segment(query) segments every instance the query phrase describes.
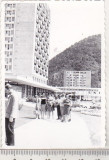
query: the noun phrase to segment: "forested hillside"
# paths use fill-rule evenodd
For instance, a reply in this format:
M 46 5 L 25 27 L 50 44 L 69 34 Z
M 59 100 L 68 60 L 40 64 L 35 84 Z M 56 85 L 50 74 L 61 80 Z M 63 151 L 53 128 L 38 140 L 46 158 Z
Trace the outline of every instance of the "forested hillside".
M 95 88 L 100 87 L 101 87 L 101 35 L 95 35 L 84 39 L 85 40 L 82 40 L 77 43 L 76 43 L 65 50 L 49 61 L 49 85 L 58 86 L 62 86 L 61 79 L 62 76 L 56 76 L 59 78 L 57 79 L 55 75 L 60 75 L 61 72 L 65 70 L 80 71 L 91 71 L 91 87 Z

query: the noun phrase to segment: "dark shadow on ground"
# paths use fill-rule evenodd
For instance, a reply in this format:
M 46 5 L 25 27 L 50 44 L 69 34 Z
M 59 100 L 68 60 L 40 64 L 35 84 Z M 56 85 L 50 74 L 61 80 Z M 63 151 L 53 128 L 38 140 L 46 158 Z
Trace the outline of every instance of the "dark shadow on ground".
M 37 119 L 34 117 L 23 117 L 21 118 L 28 119 Z

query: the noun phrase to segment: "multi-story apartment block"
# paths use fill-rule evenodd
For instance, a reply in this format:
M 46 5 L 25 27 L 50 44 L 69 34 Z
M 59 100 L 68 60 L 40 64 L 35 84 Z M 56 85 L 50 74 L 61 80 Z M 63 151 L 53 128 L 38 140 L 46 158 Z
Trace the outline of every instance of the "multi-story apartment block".
M 5 68 L 6 74 L 11 75 L 20 75 L 20 76 L 32 78 L 34 81 L 39 82 L 46 84 L 47 84 L 48 72 L 48 66 L 49 46 L 49 29 L 50 17 L 50 13 L 49 9 L 46 4 L 23 4 L 19 3 L 13 4 L 7 4 L 6 2 L 5 7 Z
M 72 88 L 70 87 L 77 88 L 89 88 L 93 87 L 91 85 L 91 71 L 73 71 L 68 70 L 64 70 L 60 71 L 56 73 L 53 74 L 52 79 L 49 80 L 50 85 L 52 81 L 53 86 L 60 87 L 68 87 Z
M 49 50 L 49 31 L 50 15 L 49 10 L 46 5 L 39 4 L 37 7 L 36 12 L 36 21 L 35 38 L 35 43 L 34 60 L 34 75 L 33 79 L 37 81 L 38 80 L 37 78 L 37 74 L 38 74 L 45 79 L 44 83 L 47 83 L 48 73 L 48 60 L 49 52 L 48 54 Z
M 49 48 L 49 35 L 50 15 L 50 11 L 46 3 L 5 3 L 5 71 L 6 79 L 9 80 L 15 79 L 13 80 L 17 82 L 18 77 L 25 79 L 26 79 L 26 82 L 30 83 L 31 81 L 31 87 L 34 87 L 33 83 L 34 84 L 38 84 L 46 85 L 45 89 L 46 87 L 47 89 L 48 72 L 48 68 Z M 49 85 L 48 88 L 50 89 Z M 27 88 L 29 87 L 24 87 Z M 41 85 L 40 86 L 41 89 Z
M 64 86 L 67 87 L 71 87 L 82 88 L 80 87 L 85 88 L 90 88 L 91 86 L 91 71 L 65 71 L 64 74 Z
M 12 69 L 13 57 L 14 41 L 14 33 L 15 29 L 14 31 L 15 25 L 15 15 L 16 5 L 14 4 L 5 4 L 5 69 L 6 73 L 12 73 Z

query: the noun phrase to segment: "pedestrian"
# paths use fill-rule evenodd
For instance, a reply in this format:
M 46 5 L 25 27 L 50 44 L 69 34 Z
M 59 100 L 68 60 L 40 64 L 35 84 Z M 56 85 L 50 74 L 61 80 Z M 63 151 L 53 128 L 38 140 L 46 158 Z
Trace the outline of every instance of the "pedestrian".
M 60 98 L 60 105 L 61 117 L 61 122 L 64 122 L 65 121 L 64 117 L 65 119 L 64 112 L 64 105 L 65 95 L 63 93 Z
M 63 100 L 64 106 L 64 112 L 63 110 L 64 114 L 63 112 L 64 120 L 67 121 L 71 121 L 71 116 L 69 116 L 70 114 L 71 107 L 71 103 L 69 102 L 71 102 L 67 95 L 66 94 L 64 101 Z M 70 117 L 70 118 L 69 119 L 69 117 Z
M 46 103 L 47 109 L 47 117 L 49 120 L 51 116 L 52 106 L 51 101 L 48 96 L 47 101 L 47 105 Z
M 36 98 L 36 103 L 35 112 L 36 118 L 40 119 L 41 111 L 41 101 L 40 96 L 37 95 Z
M 54 113 L 54 109 L 55 97 L 51 94 L 49 97 L 50 106 L 51 106 L 52 117 L 53 119 Z
M 60 96 L 58 94 L 58 97 L 56 99 L 55 104 L 57 108 L 57 118 L 58 116 L 57 120 L 61 119 L 61 115 L 60 104 Z
M 72 121 L 71 120 L 71 116 L 72 108 L 72 99 L 73 98 L 69 97 L 69 102 L 70 100 L 69 104 L 68 113 L 68 122 Z
M 41 97 L 41 118 L 44 119 L 45 117 L 46 108 L 47 100 L 44 93 L 43 94 Z
M 11 85 L 10 84 L 6 84 L 5 89 L 5 95 L 7 100 L 6 104 L 5 108 L 6 106 L 5 115 L 5 123 L 6 139 L 6 145 L 10 146 L 14 146 L 15 144 L 15 137 L 14 133 L 15 119 L 17 118 L 18 110 L 18 98 L 16 92 L 13 90 Z

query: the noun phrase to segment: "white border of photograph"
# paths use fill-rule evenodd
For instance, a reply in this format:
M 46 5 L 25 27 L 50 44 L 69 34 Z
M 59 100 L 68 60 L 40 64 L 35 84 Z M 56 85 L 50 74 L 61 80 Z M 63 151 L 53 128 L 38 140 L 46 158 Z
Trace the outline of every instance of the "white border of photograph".
M 101 148 L 105 146 L 105 40 L 104 31 L 103 29 L 103 33 L 101 37 L 102 42 L 101 55 L 101 80 L 102 78 L 101 83 L 101 106 L 104 106 L 100 108 L 102 108 L 102 116 L 101 114 L 102 123 L 101 127 L 102 133 L 101 137 L 102 139 L 102 146 L 99 147 Z M 4 33 L 3 15 L 5 12 L 4 13 L 4 8 L 3 6 L 5 2 L 11 2 L 9 3 L 13 2 L 18 3 L 20 2 L 21 3 L 21 1 L 3 1 L 2 4 L 2 16 L 1 21 L 2 19 L 1 27 L 2 27 L 1 31 L 2 39 L 2 50 L 1 59 L 2 69 L 1 67 L 2 73 L 1 77 L 2 82 L 1 86 L 2 90 L 2 102 L 1 100 L 2 105 L 1 109 L 2 113 L 1 129 L 2 131 L 1 148 L 4 148 L 5 136 L 5 127 L 4 129 L 5 123 L 5 118 L 4 120 L 5 111 L 3 106 L 5 106 L 4 101 L 4 83 L 5 71 L 3 65 L 4 67 L 4 50 L 3 46 L 4 42 L 4 36 L 3 31 Z M 34 3 L 39 3 L 39 2 L 42 3 L 44 2 L 45 3 L 52 3 L 54 6 L 56 2 L 57 3 L 60 5 L 63 3 L 71 3 L 69 4 L 76 3 L 99 3 L 99 1 L 95 2 L 91 1 L 91 2 L 86 1 L 88 2 L 79 1 L 79 2 L 68 1 L 70 2 L 61 2 L 63 1 L 59 2 L 55 1 L 51 2 L 45 1 L 38 1 Z M 35 2 L 33 1 L 23 1 L 22 3 L 33 3 Z M 81 146 L 77 147 L 80 148 L 81 148 Z M 74 148 L 69 148 L 71 149 L 75 148 L 73 147 Z M 22 147 L 23 149 L 23 146 Z M 96 146 L 95 147 L 96 149 Z

